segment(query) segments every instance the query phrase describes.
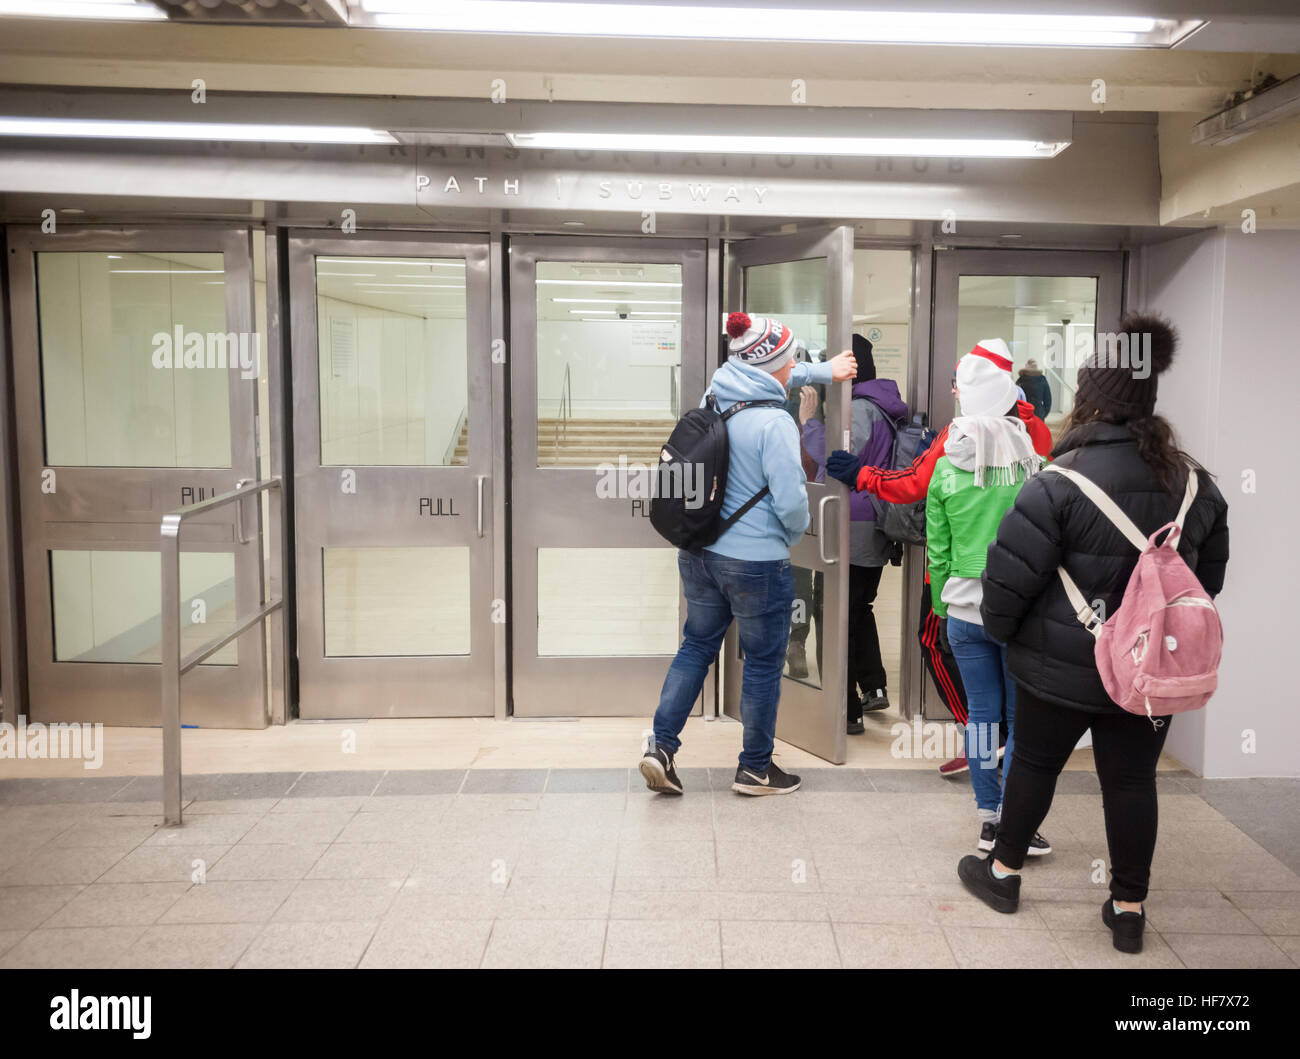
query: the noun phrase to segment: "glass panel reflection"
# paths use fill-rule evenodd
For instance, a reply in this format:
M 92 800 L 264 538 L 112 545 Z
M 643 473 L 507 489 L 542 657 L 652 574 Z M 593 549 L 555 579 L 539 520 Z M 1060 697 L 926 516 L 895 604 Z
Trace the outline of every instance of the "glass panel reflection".
M 343 547 L 323 549 L 323 575 L 325 654 L 332 657 L 462 655 L 470 654 L 470 555 L 468 547 Z
M 318 353 L 322 465 L 332 466 L 442 466 L 466 464 L 468 441 L 467 367 L 467 306 L 465 261 L 454 259 L 411 258 L 323 257 L 316 258 Z
M 241 359 L 254 363 L 253 337 L 226 333 L 224 256 L 218 253 L 89 253 L 43 252 L 36 254 L 37 291 L 46 458 L 51 465 L 123 467 L 230 467 L 229 387 L 232 370 L 240 370 Z
M 66 662 L 160 663 L 161 654 L 161 561 L 157 551 L 56 550 L 49 553 L 54 622 L 54 660 Z M 234 629 L 236 617 L 234 554 L 187 551 L 180 555 L 181 625 L 181 649 L 182 657 Z M 202 664 L 231 665 L 237 664 L 237 644 L 232 642 Z
M 824 573 L 793 564 L 796 597 L 792 610 L 790 635 L 784 674 L 788 678 L 814 688 L 822 688 L 823 605 Z
M 538 548 L 538 655 L 599 657 L 673 655 L 680 642 L 679 600 L 680 590 L 676 550 L 669 548 Z
M 959 281 L 958 326 L 958 357 L 969 351 L 981 338 L 1003 337 L 1013 353 L 1013 375 L 1029 401 L 1057 437 L 1074 404 L 1078 368 L 1092 352 L 1096 338 L 1097 279 L 1093 277 L 1013 276 L 960 276 Z
M 538 465 L 545 467 L 590 467 L 620 459 L 654 465 L 664 438 L 680 413 L 681 364 L 682 270 L 679 264 L 544 261 L 537 264 L 536 294 L 537 328 L 537 421 Z

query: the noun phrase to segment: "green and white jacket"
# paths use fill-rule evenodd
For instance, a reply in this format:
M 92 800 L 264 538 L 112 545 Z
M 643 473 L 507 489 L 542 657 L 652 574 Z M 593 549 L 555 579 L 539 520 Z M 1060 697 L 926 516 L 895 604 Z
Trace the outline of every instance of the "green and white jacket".
M 1042 465 L 1022 421 L 1008 417 L 962 417 L 952 421 L 943 456 L 937 461 L 927 494 L 926 512 L 928 565 L 933 609 L 937 615 L 980 624 L 981 582 L 989 544 L 995 539 L 1002 517 L 1013 504 L 1022 486 Z

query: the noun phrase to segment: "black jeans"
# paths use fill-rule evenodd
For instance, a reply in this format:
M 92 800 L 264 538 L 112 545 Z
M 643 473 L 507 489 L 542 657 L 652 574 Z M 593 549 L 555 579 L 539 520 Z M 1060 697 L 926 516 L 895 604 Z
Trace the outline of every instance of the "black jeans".
M 849 585 L 847 664 L 848 720 L 857 722 L 862 718 L 861 702 L 857 694 L 857 688 L 868 694 L 878 689 L 887 689 L 887 680 L 881 656 L 880 642 L 873 609 L 884 567 L 869 567 L 850 565 Z
M 1096 714 L 1048 703 L 1017 684 L 1013 761 L 1004 789 L 1002 815 L 992 856 L 1014 870 L 1022 868 L 1030 840 L 1050 810 L 1057 778 L 1079 739 L 1089 728 L 1092 732 L 1094 760 L 1102 791 L 1104 817 L 1111 864 L 1110 892 L 1114 900 L 1140 902 L 1146 899 L 1157 833 L 1156 765 L 1172 721 L 1168 716 L 1157 730 L 1147 718 L 1123 712 Z

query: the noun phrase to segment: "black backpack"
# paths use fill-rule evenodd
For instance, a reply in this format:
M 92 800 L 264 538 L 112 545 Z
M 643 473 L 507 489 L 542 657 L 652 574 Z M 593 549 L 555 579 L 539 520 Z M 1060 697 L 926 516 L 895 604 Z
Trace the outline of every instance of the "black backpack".
M 681 417 L 661 450 L 650 508 L 651 523 L 657 532 L 674 546 L 693 553 L 713 543 L 770 491 L 767 485 L 752 496 L 729 518 L 723 519 L 721 513 L 726 492 L 729 457 L 729 443 L 725 422 L 734 414 L 747 408 L 766 407 L 785 409 L 785 402 L 777 400 L 741 401 L 720 413 L 715 396 L 709 393 L 705 406 L 689 410 Z
M 872 494 L 871 500 L 877 526 L 889 540 L 902 544 L 924 544 L 926 536 L 925 500 L 902 504 L 887 502 Z M 926 419 L 923 413 L 914 414 L 907 426 L 901 426 L 881 409 L 882 414 L 893 435 L 889 464 L 890 469 L 907 469 L 918 456 L 926 452 L 935 439 L 936 433 L 926 426 Z

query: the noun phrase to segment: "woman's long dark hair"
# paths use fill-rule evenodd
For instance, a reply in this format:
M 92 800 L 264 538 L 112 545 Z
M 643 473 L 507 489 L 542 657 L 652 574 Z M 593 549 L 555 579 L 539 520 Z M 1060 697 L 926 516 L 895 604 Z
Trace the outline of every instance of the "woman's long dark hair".
M 1085 442 L 1093 425 L 1099 423 L 1126 425 L 1137 442 L 1139 455 L 1151 468 L 1162 488 L 1174 497 L 1181 496 L 1186 486 L 1186 471 L 1189 466 L 1204 470 L 1199 463 L 1179 447 L 1174 430 L 1167 420 L 1154 413 L 1148 416 L 1127 419 L 1092 408 L 1083 408 L 1076 405 L 1066 421 L 1064 435 L 1052 453 L 1054 457 Z

